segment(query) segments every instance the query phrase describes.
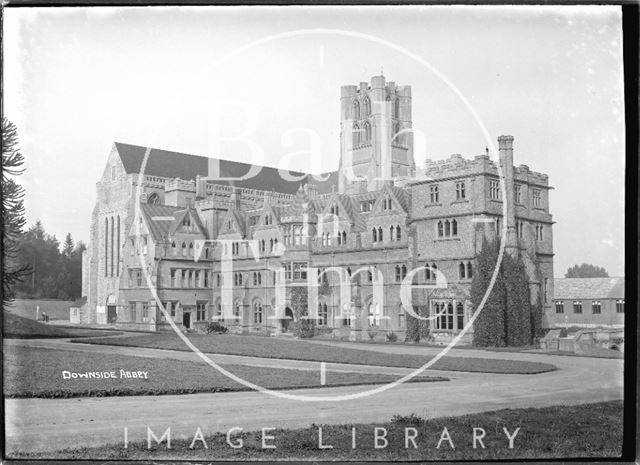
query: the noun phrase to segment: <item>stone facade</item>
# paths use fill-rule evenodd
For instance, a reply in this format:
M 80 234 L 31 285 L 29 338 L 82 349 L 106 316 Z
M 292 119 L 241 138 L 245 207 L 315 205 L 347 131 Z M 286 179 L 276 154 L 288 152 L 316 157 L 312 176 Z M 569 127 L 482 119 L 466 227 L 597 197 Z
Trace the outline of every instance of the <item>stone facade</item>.
M 249 181 L 209 179 L 207 158 L 115 143 L 97 187 L 97 202 L 92 217 L 91 240 L 83 262 L 83 292 L 86 296 L 86 323 L 113 323 L 122 327 L 149 330 L 169 329 L 169 319 L 181 328 L 203 330 L 210 321 L 221 321 L 233 331 L 278 334 L 290 332 L 292 321 L 302 318 L 292 300 L 292 288 L 303 287 L 309 295 L 309 314 L 323 333 L 354 339 L 384 336 L 392 331 L 403 337 L 408 312 L 426 307 L 433 316 L 430 326 L 435 339 L 447 340 L 459 332 L 472 314 L 469 294 L 475 261 L 483 236 L 497 235 L 506 225 L 508 250 L 521 249 L 526 259 L 532 299 L 541 298 L 549 312 L 553 290 L 552 218 L 549 209 L 547 176 L 513 164 L 513 137 L 499 137 L 501 169 L 484 154 L 468 160 L 458 155 L 416 169 L 413 159 L 411 89 L 377 76 L 359 86 L 344 86 L 341 91 L 341 168 L 321 182 L 306 174 L 297 181 L 282 180 L 274 168 L 263 167 L 257 176 Z M 221 160 L 222 171 L 238 176 L 247 172 L 251 166 Z M 409 307 L 401 303 L 401 283 L 406 280 L 424 287 L 411 292 Z M 503 215 L 503 198 L 509 198 L 507 213 Z M 446 279 L 447 286 L 433 289 Z

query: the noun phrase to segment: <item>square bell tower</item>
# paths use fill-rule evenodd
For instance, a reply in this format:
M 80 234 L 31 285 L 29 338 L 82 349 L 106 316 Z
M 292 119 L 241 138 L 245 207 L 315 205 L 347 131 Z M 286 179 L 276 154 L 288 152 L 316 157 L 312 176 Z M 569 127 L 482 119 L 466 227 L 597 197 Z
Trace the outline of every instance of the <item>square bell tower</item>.
M 362 82 L 358 85 L 341 86 L 341 127 L 339 192 L 344 193 L 354 193 L 366 186 L 366 191 L 378 191 L 386 182 L 411 176 L 415 169 L 413 144 L 411 97 L 411 86 L 398 86 L 392 81 L 387 82 L 383 75 L 372 77 L 370 83 Z

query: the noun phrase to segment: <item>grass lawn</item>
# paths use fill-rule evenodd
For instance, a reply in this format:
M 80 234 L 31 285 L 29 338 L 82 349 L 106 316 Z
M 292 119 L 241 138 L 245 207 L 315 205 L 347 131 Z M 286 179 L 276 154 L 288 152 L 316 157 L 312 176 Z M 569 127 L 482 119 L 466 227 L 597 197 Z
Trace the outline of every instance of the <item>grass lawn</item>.
M 30 319 L 35 320 L 37 307 L 39 306 L 39 310 L 38 317 L 41 318 L 43 310 L 48 315 L 51 320 L 65 320 L 69 321 L 69 309 L 73 301 L 58 300 L 52 299 L 16 299 L 4 308 L 14 314 Z
M 262 449 L 262 432 L 249 432 L 232 437 L 233 441 L 243 438 L 243 448 L 233 449 L 226 443 L 226 434 L 220 433 L 209 435 L 204 431 L 207 450 L 199 440 L 193 450 L 189 447 L 193 438 L 184 439 L 172 437 L 172 450 L 167 450 L 166 441 L 149 449 L 146 443 L 135 443 L 124 449 L 122 444 L 95 448 L 66 449 L 55 453 L 21 454 L 14 458 L 36 458 L 41 457 L 75 459 L 158 460 L 274 460 L 278 459 L 305 460 L 411 460 L 416 461 L 439 460 L 499 460 L 556 458 L 613 458 L 621 455 L 623 424 L 623 401 L 614 401 L 574 406 L 562 406 L 534 409 L 508 409 L 458 417 L 424 420 L 416 416 L 396 418 L 389 422 L 377 424 L 322 426 L 324 444 L 333 445 L 333 449 L 318 449 L 318 426 L 297 430 L 277 430 L 269 432 L 275 439 L 269 442 L 276 445 L 276 449 Z M 388 444 L 386 448 L 374 449 L 374 427 L 386 427 Z M 479 444 L 473 449 L 473 428 L 483 428 L 486 434 L 483 439 L 484 449 Z M 411 441 L 405 449 L 405 428 L 416 428 L 415 448 Z M 510 449 L 503 427 L 513 436 L 516 429 L 520 428 Z M 446 426 L 455 450 L 446 439 L 436 448 Z M 356 429 L 356 448 L 352 449 L 351 437 L 353 425 Z
M 4 361 L 4 392 L 6 397 L 41 397 L 46 398 L 102 396 L 178 394 L 202 392 L 218 392 L 250 390 L 243 385 L 235 382 L 202 362 L 188 362 L 170 359 L 158 359 L 117 355 L 12 346 L 5 346 Z M 228 370 L 240 377 L 264 387 L 284 389 L 307 387 L 320 387 L 320 371 L 313 371 L 225 365 Z M 327 371 L 326 376 L 327 385 L 335 386 L 344 385 L 388 383 L 397 380 L 398 376 L 354 373 L 339 373 Z M 77 373 L 92 372 L 116 372 L 116 379 L 62 379 L 64 370 Z M 148 379 L 120 378 L 120 371 L 148 371 Z M 447 378 L 437 378 L 424 376 L 415 381 L 447 381 Z
M 123 334 L 120 332 L 108 331 L 79 328 L 62 328 L 52 325 L 45 324 L 26 318 L 11 313 L 5 312 L 3 315 L 3 328 L 2 332 L 4 338 L 62 338 L 85 337 Z
M 189 338 L 203 353 L 229 354 L 271 358 L 276 358 L 383 366 L 415 368 L 422 366 L 429 358 L 424 356 L 404 354 L 388 354 L 348 348 L 315 344 L 300 340 L 289 340 L 257 336 L 191 334 Z M 434 365 L 432 369 L 473 372 L 535 374 L 555 370 L 555 366 L 546 363 L 446 356 Z M 132 346 L 187 351 L 191 350 L 173 333 L 163 333 L 117 338 L 91 338 L 76 342 L 98 344 Z

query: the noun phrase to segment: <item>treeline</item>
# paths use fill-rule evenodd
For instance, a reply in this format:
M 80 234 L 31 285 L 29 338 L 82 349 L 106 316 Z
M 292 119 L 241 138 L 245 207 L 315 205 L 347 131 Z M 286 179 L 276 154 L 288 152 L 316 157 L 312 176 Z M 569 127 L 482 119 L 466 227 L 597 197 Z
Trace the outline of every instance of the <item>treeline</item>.
M 19 298 L 46 298 L 72 300 L 81 297 L 82 285 L 82 253 L 86 248 L 85 244 L 81 241 L 75 244 L 70 233 L 66 237 L 62 247 L 54 235 L 47 234 L 41 222 L 38 221 L 18 238 L 17 261 L 29 267 L 30 272 L 15 285 L 15 295 Z

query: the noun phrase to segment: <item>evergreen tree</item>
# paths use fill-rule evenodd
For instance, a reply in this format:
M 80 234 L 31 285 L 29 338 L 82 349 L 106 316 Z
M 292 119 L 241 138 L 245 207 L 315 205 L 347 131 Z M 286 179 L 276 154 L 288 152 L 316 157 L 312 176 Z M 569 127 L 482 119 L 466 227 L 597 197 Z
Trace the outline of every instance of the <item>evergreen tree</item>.
M 11 177 L 21 175 L 25 169 L 21 168 L 25 160 L 18 148 L 18 138 L 16 126 L 4 117 L 2 123 L 2 204 L 1 208 L 2 224 L 2 239 L 0 247 L 3 260 L 2 287 L 2 300 L 3 306 L 14 299 L 16 285 L 29 274 L 29 265 L 20 261 L 19 252 L 19 241 L 25 222 L 25 212 L 23 200 L 25 190 Z
M 523 258 L 519 251 L 512 255 L 505 251 L 501 265 L 494 285 L 481 312 L 475 322 L 474 327 L 473 344 L 477 346 L 492 346 L 496 347 L 509 346 L 516 347 L 531 344 L 541 324 L 541 305 L 531 306 L 530 301 L 529 281 Z M 478 307 L 487 289 L 499 255 L 499 241 L 489 241 L 485 239 L 477 259 L 476 271 L 472 283 L 471 298 L 474 309 Z
M 306 286 L 296 286 L 291 288 L 291 304 L 294 315 L 293 330 L 293 334 L 298 337 L 305 338 L 313 337 L 315 328 L 315 324 L 314 320 L 301 317 L 308 316 L 308 290 Z
M 65 241 L 63 247 L 63 255 L 67 258 L 71 258 L 72 254 L 74 250 L 74 245 L 72 237 L 70 233 L 69 232 L 66 236 Z
M 501 269 L 494 285 L 480 313 L 474 322 L 473 344 L 477 346 L 491 346 L 500 347 L 506 345 L 506 336 L 508 329 L 508 324 L 505 313 L 506 293 Z M 477 262 L 471 289 L 471 299 L 474 310 L 478 308 L 488 288 L 497 261 L 499 250 L 497 241 L 489 241 L 485 238 L 480 252 L 477 257 Z
M 503 264 L 502 264 L 506 298 L 505 305 L 507 328 L 505 340 L 506 345 L 515 347 L 527 345 L 532 342 L 531 321 L 531 312 L 529 292 L 529 284 L 523 259 L 519 252 L 514 256 L 505 253 Z

